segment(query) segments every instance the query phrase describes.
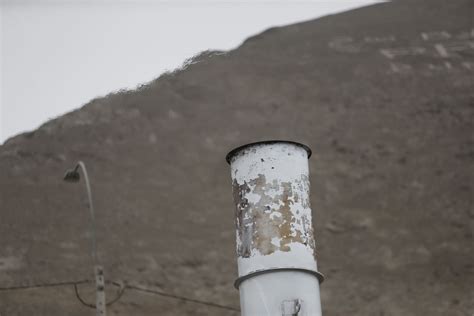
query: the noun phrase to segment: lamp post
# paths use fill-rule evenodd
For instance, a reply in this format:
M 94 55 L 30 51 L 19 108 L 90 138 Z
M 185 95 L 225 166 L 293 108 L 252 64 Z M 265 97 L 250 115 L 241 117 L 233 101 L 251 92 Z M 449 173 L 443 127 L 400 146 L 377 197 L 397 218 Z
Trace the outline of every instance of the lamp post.
M 96 316 L 106 316 L 105 285 L 103 267 L 99 263 L 97 252 L 96 231 L 95 215 L 92 198 L 90 183 L 86 167 L 82 161 L 79 161 L 73 169 L 67 170 L 64 176 L 64 181 L 69 182 L 79 182 L 80 178 L 79 168 L 81 169 L 84 177 L 88 198 L 88 203 L 90 215 L 90 232 L 92 244 L 92 257 L 94 265 L 94 269 L 96 290 Z
M 286 141 L 265 141 L 241 146 L 231 151 L 227 156 L 231 169 L 235 207 L 238 275 L 235 285 L 239 290 L 240 294 L 242 316 L 321 316 L 320 293 L 319 283 L 323 280 L 322 274 L 318 272 L 315 256 L 315 243 L 313 231 L 309 193 L 310 189 L 308 162 L 311 151 L 307 146 L 298 143 Z

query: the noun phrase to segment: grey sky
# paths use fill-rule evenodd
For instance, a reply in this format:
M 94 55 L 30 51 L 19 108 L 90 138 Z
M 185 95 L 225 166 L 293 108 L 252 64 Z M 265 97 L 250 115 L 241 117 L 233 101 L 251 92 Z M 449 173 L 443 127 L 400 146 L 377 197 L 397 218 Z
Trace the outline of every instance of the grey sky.
M 13 135 L 36 128 L 44 122 L 81 106 L 93 98 L 124 88 L 133 88 L 157 77 L 166 70 L 171 70 L 181 65 L 185 59 L 207 49 L 229 50 L 236 47 L 246 38 L 270 27 L 294 23 L 376 2 L 367 0 L 297 1 L 218 1 L 181 0 L 169 1 L 133 0 L 123 1 L 101 0 L 97 1 L 65 0 L 61 1 L 31 0 L 0 0 L 1 19 L 0 28 L 0 144 Z

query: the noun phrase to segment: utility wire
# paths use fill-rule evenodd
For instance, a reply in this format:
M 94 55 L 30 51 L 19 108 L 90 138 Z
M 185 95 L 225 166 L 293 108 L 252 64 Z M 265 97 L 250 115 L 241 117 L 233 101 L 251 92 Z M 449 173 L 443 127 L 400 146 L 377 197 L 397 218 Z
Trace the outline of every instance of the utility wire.
M 109 282 L 112 284 L 120 287 L 117 297 L 110 302 L 107 303 L 108 306 L 120 299 L 124 291 L 128 289 L 144 293 L 152 294 L 188 302 L 204 305 L 211 307 L 223 309 L 238 312 L 241 310 L 234 307 L 196 299 L 169 293 L 141 286 L 125 284 L 118 282 Z M 93 282 L 90 280 L 81 280 L 77 281 L 68 281 L 52 283 L 47 283 L 6 287 L 0 287 L 0 291 L 8 291 L 21 290 L 50 287 L 69 286 L 73 286 L 76 294 L 76 298 L 84 305 L 88 307 L 95 308 L 95 306 L 84 301 L 80 296 L 77 287 L 78 285 Z
M 53 283 L 47 283 L 28 285 L 23 285 L 8 287 L 0 287 L 0 291 L 4 291 L 21 290 L 39 288 L 50 287 L 54 287 L 70 285 L 77 285 L 92 282 L 89 280 L 82 280 L 78 281 L 65 281 Z
M 173 294 L 166 293 L 161 291 L 154 290 L 142 287 L 137 286 L 127 285 L 126 287 L 133 290 L 149 293 L 180 300 L 209 306 L 238 312 L 240 311 L 239 309 L 229 306 L 219 304 L 211 302 L 208 302 L 186 297 Z
M 115 298 L 108 302 L 105 302 L 106 306 L 109 306 L 118 301 L 122 296 L 125 290 L 125 285 L 121 282 L 105 282 L 107 283 L 111 283 L 119 287 L 119 289 Z M 83 299 L 82 298 L 79 293 L 78 284 L 74 284 L 74 288 L 76 297 L 83 305 L 88 307 L 91 308 L 96 309 L 96 304 L 88 303 Z

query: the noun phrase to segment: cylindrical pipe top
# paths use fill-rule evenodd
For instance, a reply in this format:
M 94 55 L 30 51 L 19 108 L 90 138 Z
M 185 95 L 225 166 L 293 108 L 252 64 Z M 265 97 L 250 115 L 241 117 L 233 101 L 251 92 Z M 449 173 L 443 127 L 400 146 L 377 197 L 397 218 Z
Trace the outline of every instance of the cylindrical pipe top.
M 315 257 L 315 244 L 311 218 L 311 212 L 309 194 L 310 188 L 308 162 L 311 151 L 307 146 L 295 142 L 279 141 L 267 141 L 246 145 L 235 149 L 226 156 L 230 165 L 236 214 L 236 234 L 239 278 L 235 281 L 241 295 L 242 315 L 284 315 L 283 305 L 287 310 L 293 301 L 300 311 L 299 315 L 320 315 L 319 286 L 318 280 L 322 281 L 322 275 L 318 272 Z M 265 310 L 258 302 L 266 299 Z M 261 289 L 267 289 L 264 294 Z

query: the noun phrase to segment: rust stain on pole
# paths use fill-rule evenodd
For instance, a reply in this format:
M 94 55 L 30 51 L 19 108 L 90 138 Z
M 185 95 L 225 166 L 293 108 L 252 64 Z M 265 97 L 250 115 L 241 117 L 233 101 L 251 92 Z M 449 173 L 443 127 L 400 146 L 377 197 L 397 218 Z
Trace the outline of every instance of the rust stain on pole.
M 306 209 L 310 208 L 309 193 L 309 178 L 303 174 L 300 179 L 292 182 L 279 182 L 275 180 L 267 183 L 265 175 L 259 174 L 257 178 L 239 184 L 235 178 L 233 184 L 234 200 L 236 207 L 236 228 L 240 244 L 237 250 L 238 255 L 246 258 L 250 257 L 251 249 L 256 249 L 261 255 L 268 255 L 276 251 L 290 251 L 290 243 L 297 242 L 309 247 L 314 250 L 315 245 L 311 223 L 308 215 L 292 209 L 295 203 L 299 203 Z M 250 202 L 247 196 L 252 195 L 260 197 L 254 202 Z M 279 192 L 273 195 L 267 192 Z

